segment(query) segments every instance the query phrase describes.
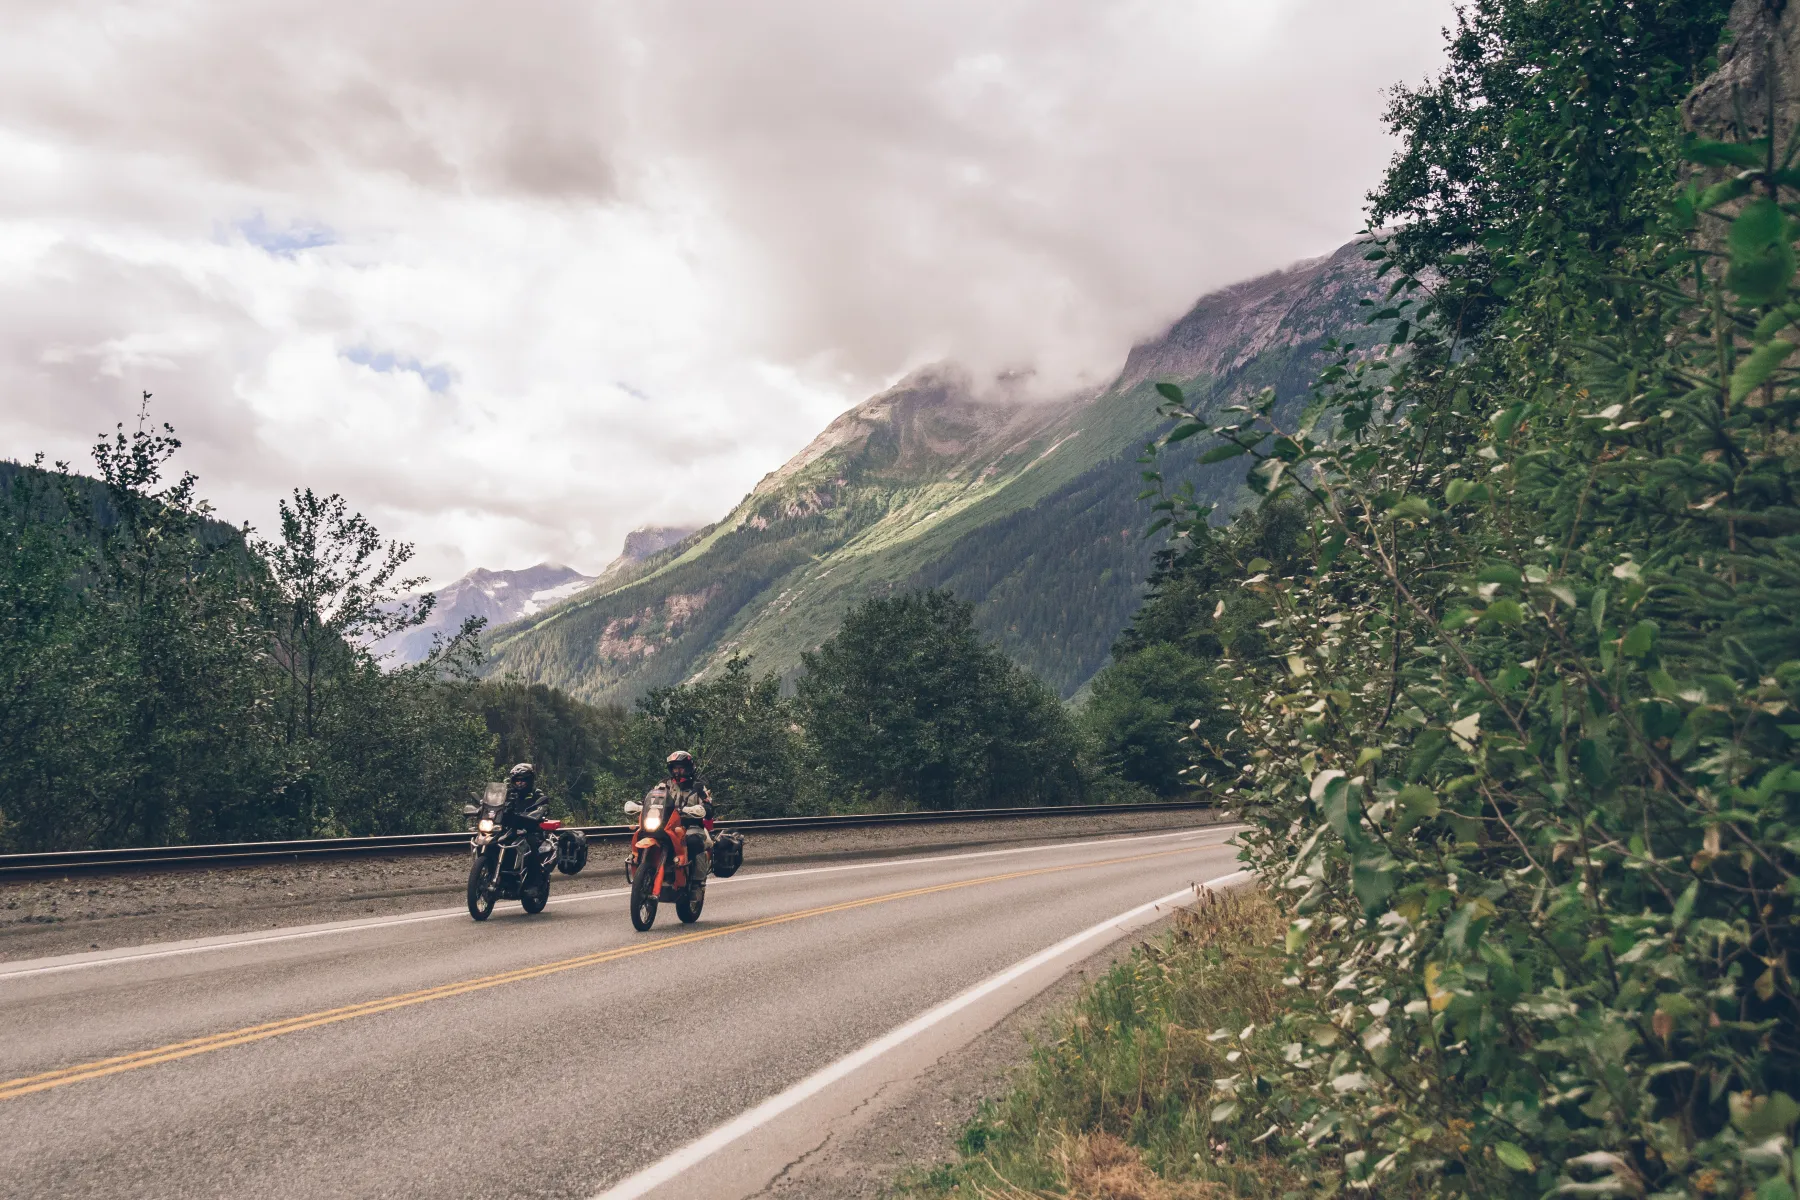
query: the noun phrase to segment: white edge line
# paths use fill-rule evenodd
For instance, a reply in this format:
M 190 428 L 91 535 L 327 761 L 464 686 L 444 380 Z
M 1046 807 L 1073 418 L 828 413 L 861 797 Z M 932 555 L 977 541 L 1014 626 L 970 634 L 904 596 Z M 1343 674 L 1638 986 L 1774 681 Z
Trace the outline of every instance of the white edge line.
M 1134 908 L 1066 938 L 1022 960 L 833 1063 L 597 1195 L 593 1200 L 636 1200 L 898 1046 L 1035 969 L 1141 915 L 1194 895 L 1197 889 L 1227 887 L 1252 878 L 1250 872 L 1238 871 L 1174 892 Z
M 381 917 L 317 928 L 304 928 L 258 936 L 222 935 L 228 939 L 129 954 L 98 952 L 104 956 L 0 972 L 0 981 L 110 966 L 126 965 L 153 960 L 372 930 L 467 916 L 464 907 L 389 917 Z M 915 864 L 1043 852 L 1086 846 L 1192 836 L 1240 827 L 1237 821 L 1154 834 L 1084 840 L 1046 845 L 958 854 L 885 859 L 836 866 L 753 873 L 734 878 L 740 884 L 805 875 L 874 869 Z M 626 888 L 586 892 L 549 901 L 551 905 L 571 904 L 626 895 Z M 715 879 L 709 887 L 734 881 Z

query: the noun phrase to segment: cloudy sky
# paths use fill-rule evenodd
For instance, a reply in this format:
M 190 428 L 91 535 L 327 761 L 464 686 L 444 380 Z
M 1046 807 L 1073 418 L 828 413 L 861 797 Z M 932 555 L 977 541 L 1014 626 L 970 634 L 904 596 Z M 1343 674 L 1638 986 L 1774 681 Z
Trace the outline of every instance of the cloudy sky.
M 180 458 L 224 517 L 270 527 L 276 497 L 298 484 L 342 493 L 385 531 L 417 543 L 423 569 L 443 581 L 473 566 L 518 567 L 548 558 L 597 570 L 633 526 L 713 520 L 838 413 L 918 365 L 953 358 L 984 374 L 1029 366 L 1047 391 L 1103 383 L 1129 349 L 1210 289 L 1338 246 L 1358 230 L 1363 198 L 1393 150 L 1378 123 L 1386 87 L 1433 71 L 1451 0 L 790 0 L 689 2 L 230 0 L 124 4 L 0 2 L 0 457 L 83 459 L 94 434 L 132 416 L 140 390 L 186 442 Z

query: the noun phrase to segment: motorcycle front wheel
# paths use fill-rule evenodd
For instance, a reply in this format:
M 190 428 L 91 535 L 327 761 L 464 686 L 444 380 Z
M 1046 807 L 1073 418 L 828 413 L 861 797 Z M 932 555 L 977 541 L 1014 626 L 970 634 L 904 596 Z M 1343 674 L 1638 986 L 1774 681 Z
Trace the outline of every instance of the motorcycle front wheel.
M 467 887 L 467 902 L 470 915 L 476 921 L 485 921 L 494 909 L 495 897 L 487 888 L 487 868 L 484 858 L 476 857 L 470 869 Z
M 630 895 L 630 913 L 634 928 L 641 932 L 650 930 L 656 917 L 658 901 L 654 888 L 657 874 L 657 850 L 646 850 L 638 864 Z
M 547 904 L 550 890 L 550 881 L 547 874 L 521 889 L 520 899 L 525 912 L 529 914 L 536 914 L 541 912 Z
M 705 889 L 703 885 L 691 885 L 676 901 L 677 915 L 683 924 L 692 924 L 700 918 L 704 903 Z

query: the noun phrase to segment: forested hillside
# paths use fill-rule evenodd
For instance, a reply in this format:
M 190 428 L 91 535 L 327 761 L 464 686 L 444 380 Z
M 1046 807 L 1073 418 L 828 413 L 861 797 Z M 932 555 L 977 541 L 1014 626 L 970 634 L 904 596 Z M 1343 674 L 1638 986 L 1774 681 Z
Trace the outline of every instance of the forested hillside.
M 758 667 L 791 676 L 855 602 L 912 587 L 944 586 L 974 603 L 976 626 L 1066 696 L 1092 677 L 1137 603 L 1157 542 L 1143 540 L 1137 506 L 1142 448 L 1166 424 L 1151 377 L 1180 379 L 1199 395 L 1223 399 L 1270 385 L 1296 403 L 1319 366 L 1322 343 L 1356 324 L 1373 283 L 1360 247 L 1351 244 L 1329 257 L 1209 295 L 1164 335 L 1134 350 L 1116 383 L 1099 394 L 1053 402 L 975 396 L 973 383 L 948 367 L 923 372 L 842 416 L 797 458 L 764 480 L 726 519 L 622 584 L 597 587 L 540 616 L 494 632 L 490 671 L 553 684 L 590 700 L 627 698 L 722 667 L 733 654 L 752 656 Z M 1241 490 L 1236 471 L 1191 463 L 1174 469 L 1200 493 L 1227 504 Z
M 487 732 L 449 679 L 468 670 L 477 652 L 470 631 L 443 643 L 420 665 L 385 674 L 361 645 L 416 620 L 421 610 L 392 603 L 412 582 L 401 577 L 410 548 L 387 542 L 339 498 L 300 490 L 282 504 L 280 532 L 268 542 L 212 519 L 191 475 L 171 477 L 167 467 L 180 442 L 144 415 L 94 445 L 92 477 L 54 469 L 9 467 L 0 505 L 0 847 L 22 850 L 438 829 L 487 771 Z

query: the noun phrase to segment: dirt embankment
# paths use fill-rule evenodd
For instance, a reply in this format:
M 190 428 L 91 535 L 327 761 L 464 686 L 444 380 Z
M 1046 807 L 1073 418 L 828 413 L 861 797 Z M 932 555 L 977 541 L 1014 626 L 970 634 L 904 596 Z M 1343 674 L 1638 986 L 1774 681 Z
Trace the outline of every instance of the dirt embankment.
M 461 905 L 468 859 L 458 851 L 269 864 L 84 873 L 0 882 L 0 962 L 20 959 Z M 1101 835 L 1117 835 L 1218 824 L 1225 814 L 1209 811 L 1176 812 L 755 834 L 748 839 L 746 869 L 801 863 L 994 848 Z M 553 896 L 624 886 L 621 846 L 597 843 L 587 868 L 578 877 L 556 876 Z

